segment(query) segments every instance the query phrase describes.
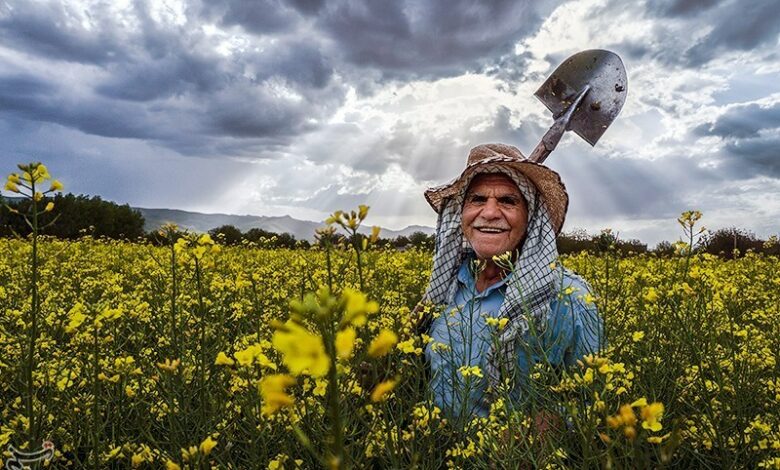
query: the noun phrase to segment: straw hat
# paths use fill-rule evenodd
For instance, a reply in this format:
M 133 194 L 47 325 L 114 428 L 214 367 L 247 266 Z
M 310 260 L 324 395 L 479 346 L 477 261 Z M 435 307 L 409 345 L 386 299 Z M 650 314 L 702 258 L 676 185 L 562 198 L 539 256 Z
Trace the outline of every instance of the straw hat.
M 549 213 L 550 219 L 556 234 L 560 233 L 566 216 L 569 201 L 567 191 L 558 173 L 541 164 L 527 159 L 516 147 L 499 143 L 480 145 L 471 149 L 468 159 L 466 168 L 458 178 L 447 184 L 425 190 L 425 197 L 433 209 L 439 214 L 443 201 L 447 198 L 464 192 L 475 175 L 482 173 L 500 173 L 509 168 L 516 170 L 526 176 L 536 187 L 542 196 Z

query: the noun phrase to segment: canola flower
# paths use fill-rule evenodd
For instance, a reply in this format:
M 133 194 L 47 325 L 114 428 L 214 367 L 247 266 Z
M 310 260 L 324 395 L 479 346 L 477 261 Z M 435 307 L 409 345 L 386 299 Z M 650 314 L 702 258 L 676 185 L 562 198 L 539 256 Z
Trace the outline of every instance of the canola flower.
M 29 240 L 0 239 L 0 449 L 26 441 L 33 424 L 58 444 L 52 465 L 75 468 L 196 468 L 225 467 L 316 468 L 330 465 L 390 467 L 424 465 L 430 468 L 499 468 L 529 461 L 528 468 L 605 467 L 697 467 L 772 468 L 780 453 L 780 383 L 776 375 L 780 335 L 775 311 L 780 299 L 778 258 L 753 254 L 727 261 L 700 253 L 688 239 L 680 257 L 594 255 L 585 253 L 563 257 L 557 262 L 575 270 L 592 283 L 593 295 L 572 291 L 571 298 L 595 304 L 605 317 L 609 348 L 564 371 L 543 363 L 534 368 L 526 384 L 537 409 L 553 409 L 565 424 L 540 442 L 531 415 L 498 390 L 488 416 L 455 420 L 425 398 L 424 349 L 447 350 L 419 333 L 410 313 L 423 291 L 430 269 L 430 253 L 412 250 L 401 253 L 368 245 L 361 253 L 364 289 L 360 289 L 354 246 L 332 244 L 330 255 L 321 246 L 308 250 L 268 250 L 261 247 L 220 247 L 219 241 L 197 235 L 178 243 L 178 232 L 170 232 L 166 247 L 103 240 L 41 240 L 39 331 L 34 357 L 40 366 L 32 369 L 33 415 L 27 415 L 24 368 L 30 329 Z M 342 453 L 335 450 L 334 401 L 340 406 Z M 21 192 L 28 183 L 21 172 L 11 181 Z M 479 379 L 470 365 L 455 378 Z M 45 209 L 46 193 L 36 185 L 41 210 Z M 329 256 L 334 286 L 327 288 Z M 498 333 L 501 325 L 487 320 L 491 332 Z M 351 212 L 341 215 L 348 229 Z
M 294 376 L 305 374 L 314 377 L 322 377 L 326 375 L 330 367 L 330 359 L 326 351 L 321 337 L 310 332 L 302 326 L 292 321 L 288 321 L 274 332 L 272 343 L 274 347 L 282 353 L 284 364 Z
M 289 375 L 283 374 L 272 374 L 262 378 L 259 385 L 263 403 L 262 413 L 267 416 L 272 415 L 284 407 L 292 406 L 295 402 L 293 397 L 286 392 L 286 389 L 295 384 L 295 379 Z
M 389 330 L 382 330 L 371 342 L 368 349 L 368 355 L 372 357 L 380 357 L 389 353 L 399 340 L 397 334 Z
M 382 382 L 376 385 L 370 396 L 371 401 L 375 403 L 386 399 L 388 394 L 395 388 L 398 382 L 397 380 L 391 379 Z

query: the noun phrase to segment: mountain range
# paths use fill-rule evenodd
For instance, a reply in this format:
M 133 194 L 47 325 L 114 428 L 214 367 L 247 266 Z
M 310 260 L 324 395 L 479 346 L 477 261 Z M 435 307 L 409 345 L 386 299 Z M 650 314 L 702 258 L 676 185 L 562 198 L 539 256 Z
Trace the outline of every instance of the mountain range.
M 158 228 L 165 223 L 175 223 L 180 228 L 198 232 L 204 232 L 223 225 L 232 225 L 244 232 L 254 228 L 276 233 L 290 233 L 297 239 L 303 239 L 314 241 L 315 229 L 326 226 L 323 222 L 300 220 L 287 216 L 266 216 L 215 214 L 208 214 L 170 209 L 146 208 L 132 207 L 141 213 L 145 220 L 145 230 L 150 231 Z M 412 225 L 399 230 L 382 229 L 380 236 L 384 238 L 395 238 L 399 236 L 408 236 L 415 232 L 421 232 L 432 235 L 435 231 L 432 227 Z M 359 232 L 369 234 L 372 226 L 362 226 Z

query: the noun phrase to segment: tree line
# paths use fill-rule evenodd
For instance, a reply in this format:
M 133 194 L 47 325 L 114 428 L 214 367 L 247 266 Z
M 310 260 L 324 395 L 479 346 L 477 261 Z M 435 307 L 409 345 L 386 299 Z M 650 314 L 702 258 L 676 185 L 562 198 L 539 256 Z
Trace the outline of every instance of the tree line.
M 136 241 L 140 240 L 154 244 L 163 243 L 163 238 L 154 230 L 145 233 L 143 215 L 126 204 L 122 205 L 103 200 L 99 196 L 60 194 L 48 199 L 54 203 L 55 210 L 43 215 L 42 226 L 56 219 L 56 223 L 49 225 L 43 233 L 50 236 L 67 239 L 75 239 L 87 235 L 99 238 L 119 239 Z M 673 256 L 678 249 L 673 243 L 664 241 L 651 248 L 637 239 L 621 239 L 608 228 L 595 236 L 580 230 L 559 234 L 557 244 L 559 253 L 564 254 L 586 251 L 597 253 L 611 252 L 623 256 L 645 253 L 655 253 L 661 256 Z M 759 239 L 753 232 L 735 227 L 728 227 L 705 233 L 698 240 L 695 246 L 697 250 L 727 258 L 742 256 L 749 251 L 780 256 L 780 245 L 776 235 L 767 240 Z M 245 232 L 232 225 L 224 225 L 213 229 L 208 232 L 216 242 L 226 245 L 252 244 L 269 248 L 308 248 L 312 245 L 308 240 L 300 239 L 289 233 L 276 233 L 253 227 Z M 4 198 L 0 196 L 0 237 L 28 236 L 31 228 L 13 211 L 26 212 L 31 201 L 18 198 Z M 433 251 L 435 247 L 435 236 L 418 231 L 409 235 L 392 238 L 378 238 L 374 245 L 385 248 Z M 335 234 L 330 242 L 336 244 L 350 241 L 346 236 Z

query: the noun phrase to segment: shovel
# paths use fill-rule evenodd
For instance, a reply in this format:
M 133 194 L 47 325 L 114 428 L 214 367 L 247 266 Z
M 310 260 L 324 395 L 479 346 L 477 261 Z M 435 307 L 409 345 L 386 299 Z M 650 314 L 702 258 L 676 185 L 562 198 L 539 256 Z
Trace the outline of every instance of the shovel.
M 556 147 L 565 131 L 572 130 L 590 144 L 594 146 L 621 110 L 627 96 L 627 78 L 624 66 L 619 56 L 609 51 L 593 49 L 576 53 L 564 61 L 540 87 L 535 94 L 553 114 L 555 121 L 531 154 L 529 159 L 541 164 Z

